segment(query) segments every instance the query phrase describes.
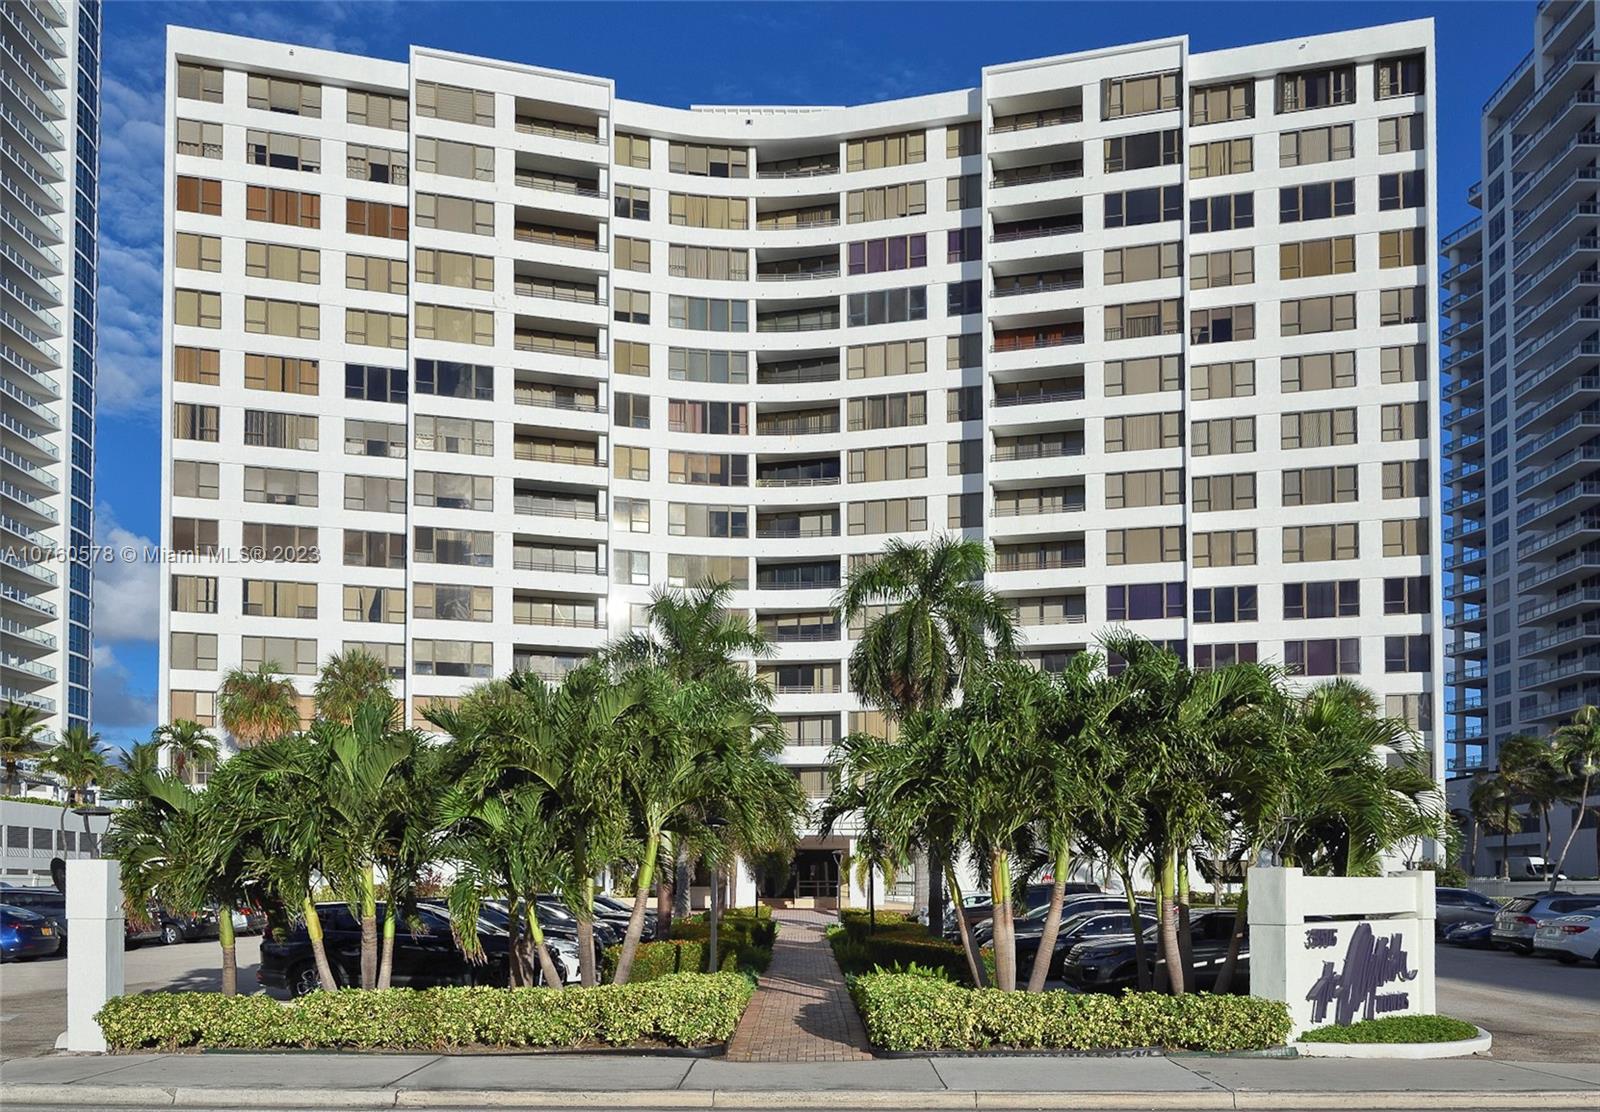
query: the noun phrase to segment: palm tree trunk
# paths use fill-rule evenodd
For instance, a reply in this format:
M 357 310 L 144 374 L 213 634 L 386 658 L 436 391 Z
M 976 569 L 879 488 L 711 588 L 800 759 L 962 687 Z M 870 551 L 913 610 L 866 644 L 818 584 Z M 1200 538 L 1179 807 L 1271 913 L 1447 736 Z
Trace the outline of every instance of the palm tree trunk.
M 1162 957 L 1165 965 L 1171 994 L 1175 996 L 1185 995 L 1185 988 L 1182 952 L 1179 942 L 1179 920 L 1176 895 L 1175 856 L 1172 852 L 1162 853 L 1159 871 L 1159 885 L 1162 901 L 1160 939 Z
M 1191 896 L 1187 851 L 1178 850 L 1176 856 L 1178 936 L 1183 972 L 1183 981 L 1186 986 L 1193 986 L 1195 982 L 1194 963 L 1191 924 Z
M 646 840 L 644 859 L 641 864 L 637 880 L 634 900 L 626 933 L 617 962 L 613 983 L 620 985 L 627 984 L 639 945 L 645 921 L 647 897 L 652 885 L 661 838 L 659 832 L 654 832 Z
M 304 897 L 302 906 L 306 927 L 321 985 L 324 991 L 336 991 L 339 986 L 331 968 L 327 955 L 324 936 L 316 906 L 309 892 Z
M 1132 881 L 1131 872 L 1125 860 L 1119 864 L 1119 873 L 1124 889 L 1132 924 L 1135 952 L 1136 976 L 1137 988 L 1141 991 L 1148 991 L 1151 986 L 1151 970 L 1146 958 L 1144 927 L 1136 893 Z
M 1551 870 L 1551 885 L 1553 889 L 1572 845 L 1588 811 L 1588 800 L 1592 784 L 1592 775 L 1587 774 L 1583 777 L 1581 790 L 1578 796 L 1578 806 L 1572 820 L 1571 828 L 1564 842 L 1560 853 Z M 1599 854 L 1596 861 L 1600 861 Z M 1600 848 L 1599 842 L 1596 848 Z
M 928 871 L 932 867 L 931 856 L 923 849 L 919 848 L 913 851 L 912 859 L 913 881 L 913 915 L 924 915 L 924 922 L 932 923 L 928 914 Z
M 1236 908 L 1234 928 L 1230 936 L 1228 950 L 1212 991 L 1220 995 L 1230 993 L 1244 936 L 1247 928 L 1248 894 L 1247 880 L 1241 888 L 1240 898 Z M 1256 855 L 1252 852 L 1250 860 Z
M 975 987 L 987 987 L 987 976 L 974 943 L 973 937 L 967 917 L 961 889 L 952 866 L 948 866 L 947 881 L 954 905 L 959 937 L 969 966 L 969 974 Z
M 710 886 L 708 916 L 708 966 L 706 972 L 711 973 L 718 972 L 720 967 L 718 947 L 719 941 L 721 876 L 719 867 L 714 866 L 709 870 L 710 878 Z
M 393 964 L 397 930 L 397 914 L 392 889 L 386 907 L 376 988 L 387 989 L 391 987 Z
M 360 947 L 360 966 L 361 988 L 368 989 L 375 987 L 378 961 L 378 936 L 375 882 L 371 864 L 363 869 L 359 880 L 361 905 L 360 928 L 361 932 Z
M 232 917 L 233 909 L 231 904 L 221 903 L 218 908 L 218 939 L 222 957 L 221 968 L 221 992 L 227 996 L 237 995 L 237 974 L 236 939 Z
M 692 877 L 691 865 L 686 846 L 679 840 L 675 848 L 675 865 L 673 885 L 673 898 L 672 917 L 682 916 L 686 917 L 690 914 Z
M 1070 864 L 1070 842 L 1065 837 L 1057 848 L 1054 863 L 1054 881 L 1050 903 L 1026 990 L 1032 993 L 1042 992 L 1047 979 L 1061 922 L 1067 874 Z
M 991 888 L 993 939 L 996 967 L 996 986 L 1003 991 L 1016 991 L 1016 969 L 1013 914 L 1009 856 L 1003 851 L 991 853 Z
M 662 876 L 658 878 L 655 890 L 657 915 L 657 937 L 662 938 L 670 937 L 672 924 L 673 908 L 673 888 L 667 871 L 663 869 Z
M 1551 808 L 1546 804 L 1541 804 L 1540 808 L 1542 835 L 1542 856 L 1548 869 L 1550 861 L 1550 854 L 1552 842 L 1552 837 L 1550 825 L 1550 818 Z M 1552 878 L 1552 890 L 1556 887 Z
M 565 983 L 550 954 L 545 940 L 542 928 L 537 919 L 535 895 L 531 895 L 523 904 L 527 909 L 527 923 L 529 933 L 533 939 L 540 968 L 546 985 L 554 989 L 564 988 Z M 531 973 L 531 969 L 524 974 Z
M 927 873 L 928 929 L 931 936 L 936 939 L 943 939 L 944 894 L 942 882 L 945 868 L 945 859 L 951 855 L 949 844 L 940 839 L 930 846 Z
M 1510 880 L 1509 857 L 1509 838 L 1512 808 L 1508 801 L 1503 807 L 1502 820 L 1502 853 L 1499 871 L 1501 879 Z

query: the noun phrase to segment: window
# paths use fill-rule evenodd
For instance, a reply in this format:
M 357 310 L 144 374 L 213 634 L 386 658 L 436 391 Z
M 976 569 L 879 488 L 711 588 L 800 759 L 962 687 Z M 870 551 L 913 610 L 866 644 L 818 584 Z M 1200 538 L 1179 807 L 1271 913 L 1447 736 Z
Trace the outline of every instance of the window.
M 244 412 L 244 445 L 249 446 L 315 451 L 318 447 L 318 416 L 247 409 Z
M 419 248 L 416 253 L 417 278 L 419 282 L 491 291 L 494 286 L 494 261 L 492 257 L 440 250 Z
M 219 498 L 219 465 L 213 462 L 176 460 L 173 464 L 173 482 L 172 491 L 175 496 L 215 500 Z
M 615 165 L 646 169 L 650 168 L 650 141 L 649 137 L 620 132 L 615 132 L 613 138 Z
M 982 419 L 983 387 L 979 385 L 965 387 L 953 388 L 946 390 L 947 404 L 947 422 L 964 422 Z
M 1104 451 L 1109 452 L 1138 451 L 1181 447 L 1181 415 L 1175 412 L 1168 412 L 1105 418 L 1104 424 Z
M 847 428 L 854 431 L 922 425 L 926 423 L 926 392 L 916 392 L 870 396 L 849 399 L 847 403 Z
M 1175 242 L 1151 244 L 1120 248 L 1107 248 L 1104 253 L 1104 282 L 1109 285 L 1176 277 L 1181 276 L 1181 245 Z
M 485 622 L 493 620 L 492 588 L 487 587 L 437 583 L 416 583 L 413 589 L 413 617 L 420 619 Z
M 223 103 L 223 86 L 224 72 L 221 68 L 182 62 L 177 64 L 176 84 L 178 97 L 217 103 Z
M 1175 562 L 1183 560 L 1183 529 L 1177 526 L 1113 529 L 1106 532 L 1106 563 L 1112 566 L 1164 562 Z
M 744 506 L 669 503 L 668 533 L 673 536 L 733 539 L 749 537 L 749 508 Z
M 1338 560 L 1353 560 L 1359 558 L 1359 527 L 1353 523 L 1332 524 L 1289 527 L 1283 529 L 1283 563 L 1290 563 Z
M 1255 417 L 1233 417 L 1207 420 L 1198 420 L 1191 422 L 1191 455 L 1197 457 L 1213 455 L 1255 452 Z
M 1381 406 L 1381 440 L 1394 441 L 1424 439 L 1428 438 L 1428 408 L 1425 402 L 1390 404 Z
M 1255 334 L 1255 306 L 1251 304 L 1190 311 L 1190 343 L 1195 344 L 1223 343 L 1253 339 Z
M 614 340 L 612 364 L 615 374 L 644 377 L 649 377 L 651 370 L 650 345 L 646 342 Z
M 713 486 L 748 486 L 748 456 L 670 451 L 668 455 L 668 482 L 678 484 Z
M 650 269 L 650 241 L 621 236 L 614 236 L 613 241 L 614 265 L 619 270 L 649 273 Z
M 1426 556 L 1430 553 L 1430 534 L 1427 518 L 1388 520 L 1383 522 L 1383 556 L 1390 557 Z
M 1283 585 L 1283 615 L 1286 620 L 1317 619 L 1360 616 L 1360 580 L 1318 581 L 1287 583 Z
M 1182 188 L 1174 185 L 1133 190 L 1104 194 L 1104 224 L 1107 228 L 1130 227 L 1179 219 L 1181 215 Z
M 217 667 L 217 634 L 173 631 L 170 636 L 170 666 L 176 670 L 215 671 Z
M 1380 268 L 1389 268 L 1425 265 L 1427 255 L 1424 229 L 1420 227 L 1380 232 L 1379 245 Z
M 1428 575 L 1387 578 L 1383 581 L 1384 614 L 1426 614 L 1431 612 L 1431 581 Z
M 1192 618 L 1198 624 L 1220 624 L 1258 620 L 1258 588 L 1254 586 L 1230 586 L 1228 587 L 1198 588 L 1193 591 Z
M 1385 636 L 1385 669 L 1386 673 L 1417 672 L 1424 673 L 1431 671 L 1431 637 L 1427 634 Z
M 401 423 L 345 418 L 345 454 L 350 455 L 389 458 L 405 458 L 407 442 L 406 426 Z
M 1253 260 L 1255 251 L 1249 247 L 1195 254 L 1190 257 L 1191 288 L 1196 290 L 1249 284 L 1254 282 Z
M 251 129 L 246 130 L 246 159 L 250 164 L 301 172 L 316 173 L 322 171 L 321 142 L 315 138 Z M 179 121 L 181 135 L 182 121 Z
M 852 536 L 887 533 L 924 532 L 928 529 L 925 497 L 850 502 L 847 506 L 847 533 Z
M 947 211 L 956 211 L 978 207 L 981 202 L 981 177 L 975 173 L 958 177 L 946 178 Z
M 181 156 L 221 159 L 223 155 L 223 142 L 222 125 L 218 123 L 178 119 L 176 123 L 176 153 Z
M 1191 399 L 1198 401 L 1253 396 L 1255 392 L 1255 363 L 1250 360 L 1197 365 L 1191 368 Z
M 1284 661 L 1291 674 L 1318 676 L 1357 674 L 1360 670 L 1360 643 L 1358 638 L 1320 639 L 1284 642 Z
M 355 475 L 346 475 L 344 485 L 344 509 L 380 513 L 404 513 L 406 509 L 406 480 L 401 478 Z
M 1143 338 L 1160 335 L 1175 335 L 1180 329 L 1179 300 L 1169 300 L 1140 302 L 1108 306 L 1104 310 L 1103 338 L 1108 341 L 1113 340 Z
M 1425 381 L 1427 377 L 1426 372 L 1427 351 L 1425 345 L 1418 344 L 1381 348 L 1380 353 L 1381 382 L 1386 383 L 1395 383 Z
M 255 74 L 249 74 L 247 88 L 247 103 L 250 108 L 317 118 L 321 116 L 321 86 L 315 83 Z
M 1285 336 L 1308 335 L 1354 329 L 1356 325 L 1355 294 L 1335 295 L 1284 301 L 1280 303 L 1280 335 Z
M 320 207 L 321 198 L 319 194 L 286 189 L 250 185 L 246 187 L 247 219 L 304 228 L 320 228 Z
M 740 147 L 729 147 L 673 142 L 669 144 L 669 171 L 676 173 L 723 178 L 744 178 L 749 176 L 748 165 L 748 149 Z
M 672 225 L 716 229 L 748 229 L 749 203 L 747 199 L 671 193 L 669 197 L 669 221 Z
M 314 360 L 247 354 L 245 358 L 244 385 L 248 389 L 310 395 L 318 394 L 320 374 L 318 361 Z
M 414 475 L 415 486 L 413 498 L 415 506 L 445 509 L 455 509 L 485 512 L 493 510 L 494 501 L 492 476 L 422 471 L 416 471 Z
M 947 529 L 982 529 L 983 517 L 983 492 L 969 492 L 960 494 L 947 495 Z M 975 454 L 981 462 L 981 442 L 972 442 L 977 444 L 980 450 Z
M 346 254 L 346 288 L 366 290 L 370 292 L 404 295 L 407 291 L 407 268 L 405 260 L 353 254 Z
M 1397 58 L 1381 59 L 1374 65 L 1375 87 L 1375 97 L 1379 100 L 1405 96 L 1419 95 L 1424 92 L 1425 80 L 1425 61 L 1423 55 L 1419 54 Z
M 668 399 L 669 431 L 714 435 L 743 435 L 749 432 L 747 402 L 715 402 Z
M 222 215 L 221 180 L 179 175 L 176 180 L 177 211 L 208 215 Z
M 1256 475 L 1252 473 L 1235 473 L 1221 475 L 1199 476 L 1193 477 L 1191 504 L 1194 513 L 1218 512 L 1256 509 Z
M 926 287 L 916 286 L 849 294 L 847 300 L 847 326 L 851 327 L 921 320 L 925 320 L 927 315 Z
M 926 266 L 926 234 L 907 235 L 851 242 L 847 246 L 848 273 L 852 275 L 902 270 Z
M 416 193 L 416 222 L 418 226 L 475 235 L 493 235 L 495 224 L 495 205 L 491 202 L 427 193 Z
M 346 145 L 346 177 L 352 180 L 362 180 L 385 184 L 406 185 L 408 181 L 407 155 L 404 151 L 352 143 Z
M 345 398 L 382 402 L 404 404 L 407 399 L 407 376 L 404 369 L 380 367 L 346 363 L 345 370 Z
M 919 215 L 926 212 L 926 183 L 920 181 L 868 189 L 850 191 L 847 195 L 847 223 L 857 223 Z
M 495 176 L 495 151 L 493 147 L 423 136 L 416 139 L 416 168 L 421 172 L 480 181 L 493 181 Z
M 416 83 L 415 94 L 418 116 L 448 120 L 453 122 L 493 127 L 495 120 L 494 93 L 428 81 L 420 81 Z
M 669 348 L 668 378 L 673 380 L 716 383 L 743 384 L 749 382 L 749 356 L 747 352 L 733 352 L 704 349 L 673 348 Z
M 1191 179 L 1200 179 L 1253 171 L 1253 140 L 1248 137 L 1192 144 L 1189 150 L 1189 170 Z
M 1177 164 L 1180 156 L 1180 133 L 1176 128 L 1132 135 L 1111 137 L 1103 140 L 1103 168 L 1106 173 L 1144 169 Z M 1248 147 L 1249 139 L 1243 141 Z
M 619 185 L 613 187 L 613 203 L 614 215 L 619 218 L 643 220 L 650 220 L 650 192 L 648 188 Z
M 1182 474 L 1180 469 L 1162 469 L 1107 474 L 1105 480 L 1105 508 L 1116 509 L 1181 504 L 1182 498 L 1181 482 Z M 1062 494 L 1053 499 L 1058 504 L 1047 510 L 1042 507 L 1035 512 L 1063 512 L 1074 499 Z M 996 491 L 997 506 L 1003 494 L 1008 493 Z M 1074 498 L 1081 507 L 1081 494 Z
M 1115 585 L 1106 587 L 1106 616 L 1108 621 L 1119 622 L 1185 617 L 1185 585 L 1181 582 Z M 1039 621 L 1023 621 L 1023 613 L 1019 610 L 1020 624 L 1044 624 Z M 1061 599 L 1060 603 L 1071 603 L 1075 600 Z M 1047 600 L 1017 600 L 1021 603 Z M 1054 621 L 1063 621 L 1064 617 L 1057 616 Z M 1076 608 L 1081 612 L 1081 604 Z
M 406 315 L 348 308 L 345 311 L 345 339 L 347 343 L 397 349 L 407 347 Z M 423 334 L 419 318 L 419 336 Z
M 946 157 L 952 159 L 978 154 L 982 151 L 979 125 L 976 121 L 946 126 Z
M 1380 325 L 1415 324 L 1426 323 L 1426 287 L 1419 286 L 1380 291 Z
M 414 418 L 414 443 L 418 450 L 468 455 L 493 456 L 493 421 L 417 414 Z
M 669 295 L 669 322 L 670 327 L 723 332 L 744 332 L 749 330 L 748 313 L 748 301 Z
M 951 229 L 947 234 L 947 261 L 953 263 L 976 261 L 982 259 L 982 230 L 979 226 Z
M 1190 107 L 1190 125 L 1199 125 L 1253 118 L 1255 85 L 1253 80 L 1242 80 L 1236 82 L 1191 88 Z
M 960 441 L 952 441 L 947 444 L 947 475 L 979 474 L 982 470 L 983 441 L 979 438 Z
M 437 528 L 418 526 L 414 530 L 414 558 L 417 562 L 477 566 L 492 566 L 494 533 L 487 531 Z
M 318 531 L 315 527 L 255 522 L 244 522 L 241 529 L 242 545 L 246 558 L 253 561 L 294 562 L 317 562 L 321 556 L 318 547 Z
M 1280 279 L 1287 280 L 1350 273 L 1355 271 L 1355 239 L 1352 235 L 1280 244 Z
M 213 614 L 217 613 L 217 577 L 174 575 L 171 580 L 171 596 L 170 609 L 175 612 Z
M 1281 447 L 1285 450 L 1351 445 L 1357 442 L 1356 411 L 1353 407 L 1285 413 L 1281 415 Z
M 220 350 L 178 346 L 173 348 L 173 364 L 175 381 L 207 385 L 218 385 L 220 381 Z
M 926 159 L 926 131 L 915 130 L 899 133 L 891 133 L 849 140 L 846 145 L 846 170 L 850 172 L 921 163 Z
M 1178 108 L 1180 74 L 1178 70 L 1144 75 L 1103 79 L 1100 85 L 1102 120 L 1108 120 Z
M 1282 504 L 1287 507 L 1355 502 L 1359 498 L 1358 469 L 1351 465 L 1286 470 L 1281 474 Z
M 1355 68 L 1352 64 L 1279 75 L 1276 80 L 1277 108 L 1278 113 L 1288 113 L 1338 105 L 1352 104 L 1355 100 Z
M 221 272 L 221 237 L 179 232 L 176 236 L 176 266 L 181 269 L 191 269 L 212 272 Z
M 174 291 L 175 323 L 184 326 L 214 329 L 221 328 L 221 298 L 219 293 L 194 290 L 179 289 Z
M 398 569 L 406 567 L 405 538 L 404 533 L 387 533 L 344 529 L 343 534 L 344 566 L 355 566 Z
M 412 660 L 413 674 L 423 676 L 487 678 L 493 675 L 493 642 L 440 640 L 414 638 L 412 642 Z
M 1192 558 L 1195 567 L 1216 567 L 1253 566 L 1256 562 L 1256 531 L 1252 529 L 1194 532 Z
M 650 399 L 648 395 L 617 392 L 612 395 L 613 422 L 616 427 L 645 429 L 650 428 Z
M 313 248 L 303 248 L 258 242 L 246 242 L 246 274 L 250 277 L 307 284 L 319 284 L 321 280 L 320 263 L 320 252 Z M 401 260 L 398 264 L 403 276 L 405 264 Z
M 1305 222 L 1355 214 L 1356 210 L 1354 178 L 1279 188 L 1281 223 Z
M 748 251 L 742 248 L 716 248 L 673 244 L 669 246 L 669 275 L 698 279 L 743 281 L 748 279 Z
M 363 235 L 404 241 L 408 235 L 407 216 L 407 206 L 349 199 L 346 203 L 347 217 L 346 226 L 348 234 Z M 435 226 L 430 223 L 422 226 Z
M 1356 386 L 1355 352 L 1349 351 L 1299 356 L 1286 356 L 1280 360 L 1280 388 L 1284 393 L 1345 388 Z
M 650 294 L 646 291 L 618 289 L 613 291 L 613 319 L 620 322 L 648 324 L 650 317 Z
M 1280 167 L 1310 165 L 1353 158 L 1353 125 L 1346 123 L 1279 133 Z
M 174 403 L 173 438 L 216 443 L 219 438 L 219 406 Z
M 749 588 L 749 560 L 744 557 L 669 554 L 667 580 L 670 587 L 695 587 L 710 582 L 726 583 L 738 591 Z M 639 567 L 635 565 L 632 582 L 639 584 L 649 584 L 648 567 L 644 566 L 644 577 L 639 579 Z M 633 553 L 632 556 L 648 556 L 642 553 Z
M 1425 147 L 1424 121 L 1421 113 L 1382 118 L 1378 122 L 1378 151 L 1379 155 L 1421 150 Z
M 347 92 L 347 122 L 373 127 L 403 131 L 407 130 L 408 118 L 408 98 L 402 95 L 389 95 L 352 89 Z
M 175 552 L 208 556 L 216 556 L 218 539 L 218 522 L 213 519 L 186 517 L 173 517 L 171 525 L 172 545 Z
M 343 620 L 352 622 L 400 624 L 405 621 L 405 608 L 404 587 L 354 586 L 344 586 L 343 591 L 342 608 Z
M 242 584 L 242 615 L 247 616 L 273 617 L 297 619 L 314 619 L 317 615 L 317 586 L 313 583 L 245 579 Z
M 477 310 L 440 305 L 418 304 L 416 308 L 416 336 L 420 339 L 430 339 L 483 346 L 494 344 L 494 313 L 490 310 Z M 347 335 L 347 339 L 352 343 L 369 342 L 352 338 Z M 401 329 L 403 334 L 403 317 L 400 317 Z
M 1179 356 L 1170 355 L 1106 362 L 1104 366 L 1104 392 L 1107 397 L 1133 395 L 1178 390 L 1181 385 L 1181 361 Z
M 1195 645 L 1193 651 L 1194 662 L 1193 666 L 1196 671 L 1211 671 L 1242 663 L 1255 663 L 1258 659 L 1258 646 L 1256 642 L 1237 642 Z
M 1427 731 L 1432 729 L 1432 697 L 1427 694 L 1391 694 L 1386 696 L 1386 713 L 1388 717 L 1399 719 L 1404 722 L 1414 731 Z M 1445 902 L 1445 898 L 1442 894 L 1439 902 Z
M 1423 207 L 1426 203 L 1425 170 L 1413 170 L 1379 175 L 1379 210 L 1384 211 Z
M 847 462 L 847 479 L 852 483 L 908 480 L 927 478 L 927 446 L 921 444 L 849 450 Z

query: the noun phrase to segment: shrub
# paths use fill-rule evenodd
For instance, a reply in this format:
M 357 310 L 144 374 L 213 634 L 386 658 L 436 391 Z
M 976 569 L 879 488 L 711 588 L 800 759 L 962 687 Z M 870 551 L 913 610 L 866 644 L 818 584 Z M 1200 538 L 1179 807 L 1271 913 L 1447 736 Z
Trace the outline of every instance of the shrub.
M 435 988 L 316 992 L 286 1004 L 262 995 L 226 996 L 219 993 L 156 993 L 116 997 L 96 1015 L 111 1050 L 118 1052 L 151 1049 L 170 1051 L 191 1047 L 253 1049 L 289 1047 L 435 1050 L 457 1047 L 564 1047 L 649 1044 L 700 1046 L 728 1040 L 753 992 L 751 979 L 736 973 L 665 975 L 645 984 L 559 989 Z
M 1298 1036 L 1298 1041 L 1320 1043 L 1426 1043 L 1459 1041 L 1477 1037 L 1478 1029 L 1474 1024 L 1449 1017 L 1434 1015 L 1402 1015 L 1363 1021 L 1343 1026 L 1331 1025 L 1307 1031 Z
M 959 942 L 950 942 L 930 936 L 922 925 L 899 913 L 879 913 L 877 931 L 871 932 L 865 911 L 846 910 L 838 926 L 829 928 L 828 936 L 841 969 L 847 976 L 910 966 L 916 966 L 939 971 L 953 981 L 970 984 L 967 959 Z
M 970 989 L 923 976 L 877 973 L 850 978 L 850 990 L 872 1044 L 888 1051 L 969 1050 L 997 1047 L 1091 1050 L 1150 1047 L 1225 1052 L 1260 1049 L 1284 1044 L 1291 1025 L 1285 1004 L 1251 997 L 1193 994 L 1177 997 L 1153 993 L 1128 993 L 1118 997 L 1057 992 L 1037 994 Z
M 644 982 L 680 972 L 706 972 L 709 959 L 709 924 L 702 918 L 675 921 L 671 939 L 641 943 L 629 979 L 630 983 Z M 758 975 L 770 965 L 777 924 L 768 917 L 759 919 L 753 914 L 746 912 L 719 920 L 719 967 L 724 972 L 741 971 Z M 602 954 L 602 972 L 609 977 L 614 970 L 620 953 L 620 945 L 605 948 Z

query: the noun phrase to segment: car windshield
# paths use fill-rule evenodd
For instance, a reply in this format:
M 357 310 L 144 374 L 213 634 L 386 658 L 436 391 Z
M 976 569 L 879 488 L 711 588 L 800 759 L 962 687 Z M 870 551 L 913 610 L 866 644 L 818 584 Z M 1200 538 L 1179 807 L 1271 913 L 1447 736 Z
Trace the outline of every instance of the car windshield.
M 41 920 L 45 917 L 27 909 L 11 905 L 0 905 L 0 912 L 10 917 L 29 922 Z

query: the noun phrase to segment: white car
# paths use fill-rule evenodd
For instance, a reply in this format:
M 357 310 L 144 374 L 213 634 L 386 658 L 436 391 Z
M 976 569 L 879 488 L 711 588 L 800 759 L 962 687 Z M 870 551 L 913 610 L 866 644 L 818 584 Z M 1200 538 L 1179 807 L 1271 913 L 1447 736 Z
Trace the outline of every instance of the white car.
M 1586 913 L 1561 916 L 1539 924 L 1535 931 L 1533 946 L 1535 955 L 1553 956 L 1564 963 L 1570 964 L 1582 960 L 1590 960 L 1600 965 L 1600 913 Z

